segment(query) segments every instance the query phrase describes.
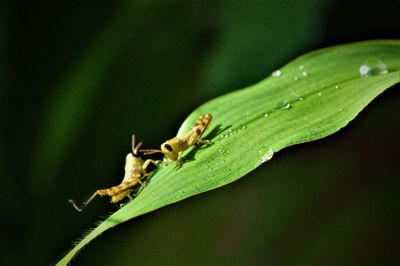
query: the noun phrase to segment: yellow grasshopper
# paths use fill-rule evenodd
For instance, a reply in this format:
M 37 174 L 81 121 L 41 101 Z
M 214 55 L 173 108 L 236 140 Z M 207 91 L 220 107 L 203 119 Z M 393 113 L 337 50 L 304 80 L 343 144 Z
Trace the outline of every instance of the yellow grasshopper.
M 69 201 L 73 206 L 76 210 L 81 211 L 98 195 L 103 196 L 107 195 L 111 197 L 111 202 L 116 203 L 123 200 L 126 196 L 127 198 L 132 199 L 131 195 L 136 185 L 144 186 L 144 179 L 152 174 L 154 170 L 150 171 L 148 168 L 150 164 L 158 165 L 154 160 L 149 159 L 145 161 L 139 157 L 139 150 L 142 144 L 142 141 L 135 146 L 135 135 L 132 135 L 132 152 L 126 156 L 125 169 L 125 174 L 122 182 L 118 185 L 105 189 L 101 189 L 96 191 L 88 200 L 83 203 L 82 207 L 78 207 L 74 200 L 70 199 Z
M 161 150 L 155 149 L 149 149 L 141 150 L 145 155 L 157 153 L 163 153 L 167 158 L 180 164 L 181 162 L 183 152 L 191 146 L 195 145 L 208 144 L 212 141 L 200 139 L 202 135 L 208 127 L 213 117 L 209 112 L 205 115 L 201 115 L 197 120 L 195 124 L 192 129 L 183 135 L 175 137 L 161 144 Z

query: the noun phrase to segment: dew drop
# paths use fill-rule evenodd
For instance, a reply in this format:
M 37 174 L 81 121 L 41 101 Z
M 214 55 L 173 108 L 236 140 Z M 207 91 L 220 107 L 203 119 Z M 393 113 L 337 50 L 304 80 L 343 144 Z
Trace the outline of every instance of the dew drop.
M 281 107 L 281 109 L 286 110 L 288 110 L 292 108 L 292 105 L 290 103 L 286 103 L 285 105 Z
M 276 77 L 280 77 L 282 73 L 281 72 L 280 70 L 275 70 L 272 74 L 272 76 Z
M 304 71 L 303 70 L 302 74 L 305 78 L 306 77 L 309 75 L 308 72 Z
M 304 99 L 299 95 L 291 88 L 289 88 L 289 90 L 293 95 L 294 96 L 296 101 L 301 101 Z
M 259 161 L 262 163 L 264 163 L 268 161 L 273 157 L 274 153 L 272 149 L 264 146 L 258 150 L 259 155 L 260 153 Z
M 359 71 L 361 75 L 361 76 L 365 76 L 368 75 L 368 74 L 370 70 L 370 68 L 366 65 L 361 65 L 359 69 Z
M 302 66 L 301 64 L 299 67 L 300 70 L 303 70 L 304 68 L 303 64 Z
M 262 117 L 267 118 L 269 116 L 268 112 L 264 112 L 263 114 L 262 112 Z
M 322 93 L 320 92 L 319 91 L 318 96 L 322 96 Z
M 376 58 L 374 58 L 366 60 L 364 64 L 360 66 L 359 71 L 360 75 L 363 76 L 370 76 L 386 74 L 388 73 L 388 70 L 386 64 L 383 63 L 380 59 Z
M 294 75 L 293 80 L 297 82 L 299 79 L 296 75 L 295 77 Z
M 230 135 L 227 133 L 223 133 L 225 134 L 222 134 L 220 138 L 222 139 L 226 139 L 229 138 Z
M 249 116 L 250 114 L 250 112 L 246 112 L 246 116 Z
M 263 146 L 259 148 L 258 153 L 261 154 L 265 154 L 266 151 L 268 151 L 268 148 L 264 146 Z
M 339 85 L 335 85 L 335 89 L 339 89 L 341 87 Z
M 247 129 L 247 126 L 243 124 L 242 124 L 238 127 L 241 127 L 239 128 L 243 130 Z
M 225 151 L 222 149 L 218 149 L 218 152 L 223 153 Z

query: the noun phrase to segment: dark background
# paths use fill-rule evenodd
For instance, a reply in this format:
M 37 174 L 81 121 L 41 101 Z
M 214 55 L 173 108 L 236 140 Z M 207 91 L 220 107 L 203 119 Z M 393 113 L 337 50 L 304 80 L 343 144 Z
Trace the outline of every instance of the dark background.
M 200 104 L 219 95 L 255 83 L 295 57 L 318 48 L 368 39 L 400 39 L 399 1 L 384 0 L 372 3 L 357 1 L 221 1 L 1 1 L 0 6 L 0 91 L 1 128 L 0 157 L 1 212 L 0 245 L 2 265 L 54 265 L 86 229 L 93 227 L 99 217 L 117 209 L 105 199 L 98 199 L 82 213 L 78 213 L 66 202 L 70 198 L 83 200 L 97 189 L 117 184 L 123 176 L 124 157 L 130 150 L 130 136 L 133 132 L 149 147 L 156 147 L 164 140 L 174 135 L 183 119 Z M 232 184 L 161 209 L 118 226 L 95 240 L 74 261 L 74 265 L 201 264 L 228 265 L 295 264 L 396 264 L 400 252 L 398 242 L 400 235 L 398 158 L 400 126 L 399 108 L 400 102 L 399 85 L 380 96 L 346 128 L 325 139 L 289 148 L 275 155 L 274 159 Z

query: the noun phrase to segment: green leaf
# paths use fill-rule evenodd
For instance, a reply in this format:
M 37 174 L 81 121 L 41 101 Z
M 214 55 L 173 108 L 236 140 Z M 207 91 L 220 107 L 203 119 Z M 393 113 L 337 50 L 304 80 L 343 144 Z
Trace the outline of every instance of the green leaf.
M 200 193 L 225 185 L 238 179 L 270 159 L 273 154 L 288 146 L 322 138 L 336 132 L 350 122 L 365 106 L 386 89 L 400 81 L 400 41 L 369 41 L 359 43 L 337 46 L 316 51 L 300 57 L 282 68 L 266 79 L 248 88 L 230 93 L 209 101 L 198 108 L 185 120 L 179 131 L 178 135 L 190 129 L 200 114 L 212 113 L 214 117 L 211 128 L 205 133 L 205 138 L 213 141 L 212 145 L 193 149 L 187 152 L 185 157 L 186 161 L 180 169 L 173 164 L 161 167 L 152 177 L 147 187 L 131 202 L 110 216 L 78 243 L 58 264 L 67 264 L 81 248 L 104 231 L 118 224 L 161 207 Z

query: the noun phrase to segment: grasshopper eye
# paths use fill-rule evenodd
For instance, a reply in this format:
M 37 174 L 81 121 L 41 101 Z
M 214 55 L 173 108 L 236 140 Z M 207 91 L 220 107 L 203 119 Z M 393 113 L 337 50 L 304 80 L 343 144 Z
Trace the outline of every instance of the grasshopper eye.
M 164 144 L 164 146 L 168 151 L 172 152 L 173 151 L 172 147 L 168 144 Z

